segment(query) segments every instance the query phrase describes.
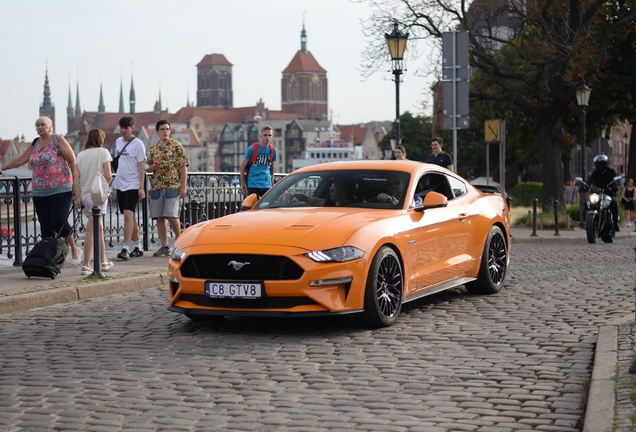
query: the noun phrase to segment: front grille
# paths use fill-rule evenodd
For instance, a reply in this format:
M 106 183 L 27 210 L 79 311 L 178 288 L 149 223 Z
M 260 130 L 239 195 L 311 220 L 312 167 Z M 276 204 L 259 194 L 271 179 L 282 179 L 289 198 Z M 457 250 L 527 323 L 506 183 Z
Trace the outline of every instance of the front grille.
M 230 308 L 242 308 L 246 309 L 253 308 L 271 309 L 275 308 L 282 309 L 289 309 L 296 306 L 307 305 L 317 305 L 315 301 L 307 297 L 265 297 L 261 299 L 229 299 L 209 298 L 204 295 L 184 294 L 179 299 L 186 301 L 202 306 L 212 306 Z
M 180 270 L 183 276 L 189 278 L 215 279 L 222 280 L 297 280 L 303 276 L 303 269 L 287 257 L 277 256 L 246 254 L 211 254 L 207 255 L 195 255 L 187 257 Z M 245 263 L 240 269 L 236 270 L 232 262 Z

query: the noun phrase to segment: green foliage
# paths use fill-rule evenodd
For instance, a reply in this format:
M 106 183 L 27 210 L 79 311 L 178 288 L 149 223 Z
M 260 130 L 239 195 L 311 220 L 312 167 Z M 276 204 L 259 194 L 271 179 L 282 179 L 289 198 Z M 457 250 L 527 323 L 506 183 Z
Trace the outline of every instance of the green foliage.
M 532 206 L 533 199 L 538 198 L 540 203 L 543 192 L 543 184 L 536 182 L 520 182 L 515 186 L 515 190 L 516 200 L 517 204 L 521 206 Z
M 580 221 L 580 206 L 579 202 L 574 204 L 569 205 L 566 207 L 566 211 L 570 218 L 577 221 Z
M 407 111 L 400 116 L 400 132 L 402 140 L 402 144 L 406 150 L 408 159 L 424 162 L 431 153 L 430 143 L 433 136 L 432 121 L 430 117 L 420 116 L 415 116 Z M 452 131 L 446 130 L 436 130 L 436 135 L 441 137 L 444 143 L 443 148 L 447 153 L 452 153 Z M 388 143 L 393 134 L 391 132 L 385 135 L 379 143 L 380 149 L 384 149 Z

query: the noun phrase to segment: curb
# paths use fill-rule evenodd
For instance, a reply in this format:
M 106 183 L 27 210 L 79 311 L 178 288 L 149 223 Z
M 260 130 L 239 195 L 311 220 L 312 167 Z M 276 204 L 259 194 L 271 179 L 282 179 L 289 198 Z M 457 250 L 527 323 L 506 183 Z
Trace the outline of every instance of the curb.
M 549 244 L 588 244 L 587 237 L 558 236 L 552 236 L 548 237 L 538 236 L 532 237 L 528 235 L 521 236 L 517 233 L 511 232 L 512 238 L 512 244 L 530 244 L 534 243 Z M 615 237 L 615 241 L 619 241 L 632 239 L 636 239 L 636 232 L 628 232 L 622 233 L 618 232 Z M 599 240 L 599 244 L 603 242 Z
M 73 283 L 68 286 L 33 291 L 0 297 L 0 314 L 15 312 L 23 310 L 71 302 L 144 289 L 167 284 L 167 276 L 162 273 L 125 277 L 104 281 Z
M 612 324 L 600 327 L 597 339 L 592 375 L 585 414 L 583 432 L 610 432 L 613 428 L 615 405 L 615 387 L 617 356 L 618 327 Z

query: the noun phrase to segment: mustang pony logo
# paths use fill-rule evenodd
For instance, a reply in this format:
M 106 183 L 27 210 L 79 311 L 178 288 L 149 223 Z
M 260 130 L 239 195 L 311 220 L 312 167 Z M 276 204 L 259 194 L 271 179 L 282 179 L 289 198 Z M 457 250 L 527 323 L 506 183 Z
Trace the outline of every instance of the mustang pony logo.
M 248 265 L 251 263 L 247 262 L 238 262 L 234 260 L 233 260 L 229 262 L 228 265 L 233 267 L 234 270 L 237 271 L 239 270 L 246 265 Z

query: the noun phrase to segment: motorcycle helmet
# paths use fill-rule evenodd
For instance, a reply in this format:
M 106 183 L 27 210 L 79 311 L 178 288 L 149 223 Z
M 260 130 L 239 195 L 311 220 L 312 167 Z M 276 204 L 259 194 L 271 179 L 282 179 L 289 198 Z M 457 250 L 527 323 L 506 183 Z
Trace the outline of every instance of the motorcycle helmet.
M 594 157 L 593 161 L 596 168 L 596 169 L 601 170 L 607 168 L 609 162 L 609 158 L 605 155 L 601 154 Z

